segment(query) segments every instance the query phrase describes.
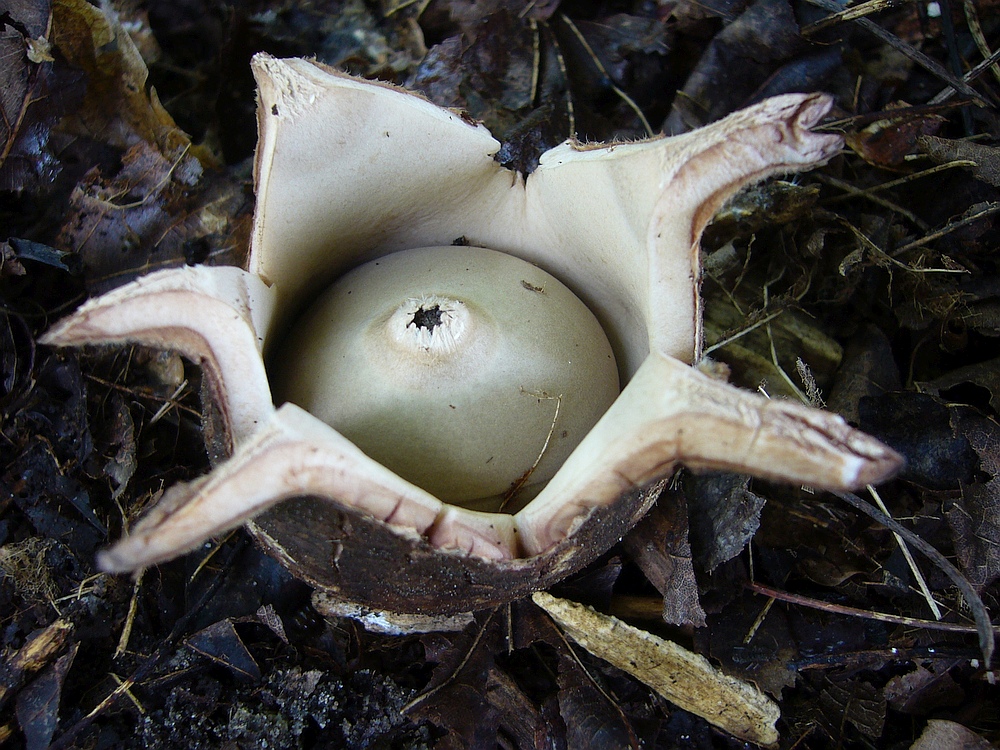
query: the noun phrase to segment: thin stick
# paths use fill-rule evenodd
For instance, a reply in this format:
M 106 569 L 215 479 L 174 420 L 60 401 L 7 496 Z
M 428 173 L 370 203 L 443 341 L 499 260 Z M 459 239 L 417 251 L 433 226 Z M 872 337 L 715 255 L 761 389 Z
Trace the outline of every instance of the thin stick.
M 755 593 L 781 601 L 831 613 L 926 629 L 969 634 L 978 632 L 976 626 L 907 617 L 836 604 L 776 589 L 759 583 L 752 582 L 745 585 Z M 1000 635 L 1000 626 L 991 626 L 994 635 Z
M 973 81 L 981 75 L 984 71 L 993 67 L 1000 61 L 1000 49 L 991 54 L 988 58 L 979 63 L 962 76 L 963 82 L 969 82 Z M 949 87 L 940 92 L 931 99 L 928 103 L 930 105 L 936 105 L 949 100 L 955 93 L 955 88 Z
M 994 630 L 987 610 L 978 594 L 964 575 L 936 549 L 921 538 L 856 495 L 848 492 L 835 492 L 834 494 L 872 519 L 904 537 L 911 545 L 934 562 L 954 583 L 958 587 L 971 611 L 977 627 L 980 648 L 984 657 L 984 667 L 989 670 L 994 648 Z
M 140 590 L 146 570 L 141 569 L 135 579 L 126 618 L 113 658 L 116 659 L 126 652 L 130 638 L 138 606 L 138 599 Z
M 561 13 L 560 18 L 568 27 L 583 47 L 607 83 L 617 96 L 622 99 L 637 116 L 640 120 L 648 137 L 653 137 L 654 133 L 645 115 L 635 102 L 621 89 L 616 85 L 597 55 L 573 22 L 565 15 Z
M 898 0 L 867 0 L 821 19 L 802 28 L 800 33 L 804 36 L 808 36 L 822 29 L 838 23 L 854 20 L 875 13 L 890 9 L 901 4 Z
M 990 203 L 986 208 L 973 215 L 947 225 L 943 228 L 911 242 L 895 250 L 893 254 L 898 255 L 913 249 L 927 244 L 932 241 L 948 234 L 962 227 L 1000 210 L 1000 202 Z
M 895 49 L 932 74 L 944 81 L 952 88 L 972 98 L 981 105 L 989 105 L 982 95 L 962 80 L 957 78 L 937 62 L 891 33 L 866 18 L 856 18 L 853 22 Z M 808 3 L 814 5 L 832 13 L 839 13 L 842 9 L 834 0 L 807 0 Z
M 874 195 L 875 190 L 882 190 L 884 186 L 877 186 L 865 189 L 855 187 L 847 181 L 828 175 L 815 175 L 820 181 L 842 190 L 846 195 L 837 196 L 825 201 L 828 204 L 856 197 L 866 199 L 889 210 L 899 214 L 913 223 L 922 231 L 930 231 L 930 225 L 921 219 L 913 212 L 883 197 Z M 974 167 L 974 163 L 969 163 Z

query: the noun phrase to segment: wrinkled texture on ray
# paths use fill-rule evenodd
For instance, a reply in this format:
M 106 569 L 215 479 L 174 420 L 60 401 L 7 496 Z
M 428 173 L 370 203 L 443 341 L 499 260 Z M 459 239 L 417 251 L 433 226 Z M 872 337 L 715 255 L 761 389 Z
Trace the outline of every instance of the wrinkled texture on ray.
M 58 346 L 104 345 L 131 343 L 178 351 L 190 360 L 202 366 L 212 383 L 212 389 L 234 445 L 250 437 L 273 408 L 270 390 L 260 353 L 272 322 L 274 294 L 260 279 L 240 269 L 231 267 L 187 267 L 160 271 L 141 278 L 87 303 L 54 326 L 40 339 L 44 344 Z
M 714 379 L 674 359 L 653 353 L 649 357 L 615 403 L 571 455 L 538 498 L 517 514 L 522 549 L 528 554 L 540 554 L 568 535 L 592 507 L 603 505 L 629 491 L 668 474 L 679 462 L 695 470 L 736 470 L 758 476 L 826 488 L 862 486 L 879 481 L 899 468 L 899 456 L 876 440 L 848 426 L 840 416 L 783 401 L 772 400 Z M 602 466 L 601 472 L 587 471 L 594 464 Z
M 898 456 L 874 439 L 848 427 L 841 417 L 735 389 L 670 358 L 653 354 L 620 397 L 538 497 L 516 516 L 478 513 L 447 505 L 374 462 L 338 433 L 296 406 L 284 405 L 264 429 L 207 478 L 173 488 L 131 534 L 102 557 L 102 566 L 118 572 L 164 561 L 240 524 L 292 496 L 316 496 L 362 511 L 393 526 L 417 532 L 439 549 L 462 552 L 486 559 L 511 559 L 544 554 L 572 533 L 592 511 L 668 473 L 679 461 L 697 469 L 742 469 L 759 475 L 827 487 L 854 487 L 875 481 L 898 467 Z
M 499 145 L 486 130 L 401 89 L 359 81 L 303 60 L 278 61 L 261 55 L 254 61 L 260 89 L 256 182 L 258 201 L 248 272 L 230 268 L 188 268 L 151 275 L 88 304 L 50 335 L 50 344 L 139 342 L 180 351 L 206 367 L 234 454 L 202 479 L 170 489 L 162 502 L 101 560 L 109 570 L 136 569 L 175 556 L 272 508 L 278 535 L 253 533 L 290 568 L 332 591 L 347 589 L 372 606 L 429 611 L 463 606 L 457 594 L 486 607 L 555 581 L 590 561 L 620 538 L 656 498 L 649 491 L 680 462 L 698 469 L 733 469 L 821 488 L 851 488 L 886 478 L 899 467 L 899 456 L 831 415 L 745 393 L 688 367 L 700 347 L 698 238 L 720 202 L 751 180 L 814 166 L 836 153 L 841 138 L 809 132 L 832 104 L 822 95 L 779 96 L 686 136 L 596 147 L 566 143 L 546 153 L 526 180 L 492 160 Z M 483 245 L 534 262 L 567 284 L 598 315 L 616 352 L 626 389 L 537 498 L 515 515 L 477 513 L 449 506 L 400 478 L 316 418 L 292 405 L 275 411 L 263 365 L 271 332 L 285 326 L 322 286 L 351 267 L 394 250 L 456 242 Z M 310 538 L 326 544 L 337 531 L 282 517 L 283 500 L 313 496 L 333 516 L 350 509 L 358 528 L 370 524 L 350 545 L 382 540 L 375 556 L 422 570 L 419 581 L 400 572 L 372 600 L 364 581 L 345 582 L 326 554 L 302 561 L 286 550 L 286 542 L 315 557 Z
M 840 148 L 840 136 L 809 132 L 832 104 L 824 94 L 779 96 L 683 136 L 595 147 L 568 142 L 542 155 L 537 171 L 525 178 L 500 166 L 493 157 L 501 145 L 486 130 L 403 89 L 361 82 L 312 62 L 256 56 L 253 67 L 260 87 L 259 124 L 261 139 L 257 157 L 258 205 L 249 269 L 276 286 L 282 303 L 314 294 L 339 274 L 372 258 L 406 248 L 450 244 L 458 240 L 506 252 L 535 263 L 567 284 L 594 312 L 610 336 L 624 381 L 633 375 L 651 348 L 691 363 L 700 349 L 697 240 L 720 203 L 745 184 L 775 173 L 801 170 L 826 160 Z
M 175 485 L 127 537 L 101 556 L 100 563 L 105 570 L 122 572 L 168 560 L 206 540 L 238 526 L 272 506 L 291 497 L 309 495 L 325 496 L 347 507 L 356 508 L 383 522 L 427 536 L 437 547 L 455 549 L 487 559 L 509 557 L 514 544 L 512 516 L 476 513 L 453 508 L 409 483 L 370 458 L 335 431 L 295 405 L 287 404 L 274 413 L 270 421 L 230 459 L 210 474 L 191 483 Z

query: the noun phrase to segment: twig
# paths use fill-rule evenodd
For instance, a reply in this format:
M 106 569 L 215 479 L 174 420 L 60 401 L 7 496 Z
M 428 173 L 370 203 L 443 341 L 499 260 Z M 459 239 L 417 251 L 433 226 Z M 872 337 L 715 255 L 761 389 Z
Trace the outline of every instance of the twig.
M 827 204 L 853 197 L 865 198 L 873 203 L 903 216 L 923 231 L 929 231 L 930 225 L 921 219 L 913 212 L 885 198 L 872 194 L 878 189 L 884 189 L 881 185 L 873 188 L 857 188 L 847 181 L 826 174 L 818 174 L 814 176 L 821 181 L 843 191 L 847 194 L 828 199 Z
M 885 264 L 893 265 L 911 273 L 970 273 L 965 269 L 935 268 L 927 268 L 917 267 L 904 263 L 893 256 L 923 244 L 946 232 L 942 230 L 938 233 L 926 236 L 920 241 L 916 241 L 898 249 L 891 255 L 882 250 L 879 246 L 859 229 L 845 219 L 838 217 L 841 223 L 849 229 L 862 244 L 866 247 L 879 259 Z
M 871 14 L 890 9 L 905 3 L 898 0 L 868 0 L 861 3 L 839 11 L 806 26 L 801 29 L 801 34 L 807 37 L 818 31 L 838 23 L 859 19 Z
M 936 549 L 921 538 L 856 495 L 848 492 L 836 492 L 835 494 L 850 505 L 891 530 L 901 535 L 908 543 L 930 559 L 949 577 L 962 593 L 975 621 L 979 637 L 979 645 L 984 657 L 984 667 L 989 669 L 994 648 L 994 630 L 985 606 L 976 591 L 962 573 Z
M 990 204 L 982 210 L 971 216 L 966 217 L 958 221 L 950 223 L 941 229 L 931 233 L 898 248 L 894 251 L 893 255 L 898 255 L 913 249 L 927 244 L 932 241 L 952 232 L 962 227 L 1000 210 L 1000 202 L 995 202 Z
M 113 658 L 116 659 L 126 652 L 130 638 L 138 607 L 138 600 L 140 591 L 145 573 L 143 569 L 136 577 L 134 583 L 127 614 Z
M 932 74 L 944 81 L 954 89 L 970 97 L 981 105 L 989 105 L 982 95 L 962 80 L 957 78 L 937 62 L 915 48 L 866 18 L 858 18 L 853 21 L 864 29 L 895 49 Z M 811 4 L 832 13 L 840 13 L 841 7 L 832 0 L 806 0 Z
M 768 324 L 783 313 L 785 309 L 781 309 L 769 314 L 760 320 L 738 331 L 734 334 L 714 344 L 703 351 L 701 356 L 705 357 L 714 351 L 726 346 L 762 326 Z
M 977 626 L 957 623 L 950 623 L 896 615 L 875 611 L 866 610 L 845 605 L 831 603 L 801 595 L 783 591 L 751 581 L 745 585 L 749 590 L 775 600 L 832 613 L 912 627 L 949 632 L 964 633 L 977 633 Z M 991 626 L 994 635 L 1000 635 L 1000 626 Z
M 1000 50 L 998 50 L 967 72 L 962 78 L 963 81 L 970 82 L 976 79 L 985 71 L 995 66 L 1000 59 Z M 928 103 L 930 105 L 937 105 L 949 100 L 954 94 L 956 90 L 952 87 L 948 87 L 933 97 Z

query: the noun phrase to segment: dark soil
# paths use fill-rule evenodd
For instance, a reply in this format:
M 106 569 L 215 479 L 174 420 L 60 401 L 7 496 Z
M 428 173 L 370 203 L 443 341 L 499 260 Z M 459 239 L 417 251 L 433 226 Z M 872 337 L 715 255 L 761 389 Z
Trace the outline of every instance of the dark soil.
M 135 348 L 59 353 L 37 344 L 38 335 L 84 300 L 156 268 L 194 263 L 239 264 L 245 253 L 253 208 L 251 162 L 256 133 L 251 55 L 310 56 L 350 72 L 407 86 L 485 123 L 504 144 L 499 161 L 528 174 L 543 151 L 574 135 L 582 141 L 632 140 L 654 132 L 681 133 L 771 95 L 796 91 L 830 91 L 838 102 L 828 127 L 847 134 L 845 151 L 820 171 L 756 186 L 724 208 L 704 238 L 707 345 L 740 386 L 825 405 L 905 454 L 907 469 L 877 493 L 890 515 L 953 562 L 966 578 L 966 593 L 930 558 L 915 551 L 913 566 L 890 530 L 836 496 L 728 475 L 678 475 L 655 509 L 620 546 L 556 591 L 693 649 L 778 700 L 782 748 L 905 747 L 981 748 L 1000 741 L 1000 693 L 974 622 L 978 596 L 990 614 L 1000 611 L 1000 148 L 1000 63 L 983 64 L 1000 46 L 1000 17 L 991 1 L 915 3 L 841 20 L 826 0 L 672 0 L 621 2 L 494 0 L 320 1 L 114 0 L 101 10 L 81 0 L 5 0 L 0 6 L 0 460 L 0 746 L 15 748 L 621 748 L 733 748 L 745 746 L 574 645 L 529 600 L 477 616 L 462 631 L 391 637 L 368 633 L 355 620 L 320 617 L 308 590 L 238 532 L 134 579 L 97 572 L 94 557 L 169 485 L 207 471 L 198 368 L 174 355 Z

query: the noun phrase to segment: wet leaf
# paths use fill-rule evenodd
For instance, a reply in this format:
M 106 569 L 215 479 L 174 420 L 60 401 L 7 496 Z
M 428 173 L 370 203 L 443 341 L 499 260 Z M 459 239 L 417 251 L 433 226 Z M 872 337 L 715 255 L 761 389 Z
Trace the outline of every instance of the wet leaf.
M 37 242 L 13 237 L 8 240 L 18 259 L 23 260 L 29 260 L 47 265 L 72 273 L 78 273 L 79 269 L 75 257 L 68 253 Z
M 0 190 L 20 191 L 30 189 L 46 192 L 61 170 L 60 161 L 50 144 L 51 129 L 63 115 L 77 104 L 83 92 L 80 75 L 68 70 L 61 60 L 58 64 L 49 52 L 51 27 L 50 2 L 10 2 L 5 4 L 6 13 L 0 21 L 0 58 L 5 62 L 0 69 Z
M 986 739 L 957 722 L 941 719 L 931 719 L 917 741 L 911 746 L 909 750 L 987 750 L 995 746 Z
M 683 483 L 684 493 L 689 505 L 691 525 L 690 534 L 692 547 L 699 565 L 710 571 L 739 554 L 760 525 L 760 513 L 766 500 L 748 489 L 750 480 L 748 476 L 722 473 L 705 473 L 686 476 Z
M 236 631 L 232 621 L 227 619 L 216 623 L 186 638 L 185 644 L 195 652 L 227 668 L 239 679 L 257 683 L 261 678 L 261 671 Z
M 918 137 L 935 134 L 944 125 L 945 119 L 938 115 L 929 115 L 918 112 L 906 112 L 907 105 L 899 104 L 893 109 L 900 109 L 899 113 L 870 124 L 862 130 L 847 136 L 847 145 L 866 161 L 873 165 L 885 168 L 898 168 L 903 166 L 906 156 L 915 152 Z
M 664 598 L 663 605 L 663 620 L 671 624 L 705 626 L 705 613 L 700 604 L 688 537 L 688 509 L 682 492 L 667 490 L 659 499 L 655 506 L 623 540 L 626 551 Z
M 49 745 L 58 723 L 58 715 L 64 681 L 77 653 L 80 643 L 74 643 L 68 652 L 58 659 L 20 692 L 16 702 L 16 713 L 19 724 L 25 737 L 25 750 L 45 750 Z

